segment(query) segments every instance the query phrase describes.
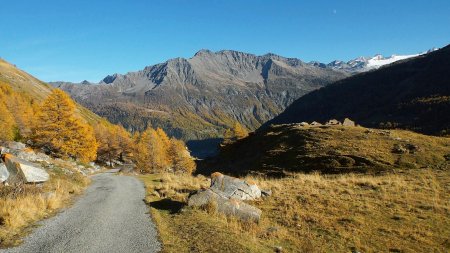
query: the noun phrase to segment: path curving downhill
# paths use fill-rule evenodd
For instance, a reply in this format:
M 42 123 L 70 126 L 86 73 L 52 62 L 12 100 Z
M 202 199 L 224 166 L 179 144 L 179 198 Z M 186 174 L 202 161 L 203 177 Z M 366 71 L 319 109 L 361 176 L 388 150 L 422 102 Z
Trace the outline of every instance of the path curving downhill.
M 144 186 L 138 179 L 128 176 L 116 175 L 112 173 L 102 173 L 92 177 L 93 182 L 72 207 L 47 220 L 41 222 L 41 226 L 34 230 L 32 234 L 24 239 L 24 243 L 18 247 L 0 250 L 0 253 L 13 252 L 27 253 L 50 252 L 94 252 L 98 253 L 105 252 L 160 252 L 160 244 L 157 238 L 157 232 L 149 214 L 149 209 L 144 202 L 145 192 Z

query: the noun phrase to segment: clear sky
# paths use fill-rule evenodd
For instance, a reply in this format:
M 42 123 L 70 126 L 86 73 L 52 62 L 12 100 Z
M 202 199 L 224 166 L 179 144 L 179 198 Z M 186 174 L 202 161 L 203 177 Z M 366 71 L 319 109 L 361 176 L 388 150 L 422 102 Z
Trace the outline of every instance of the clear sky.
M 339 0 L 333 1 L 317 0 L 313 1 L 217 0 L 104 0 L 28 0 L 0 1 L 0 57 L 45 81 L 81 81 L 85 79 L 96 82 L 109 74 L 139 70 L 146 66 L 165 61 L 170 58 L 179 57 L 189 58 L 201 48 L 213 50 L 231 49 L 260 55 L 270 52 L 307 61 L 316 60 L 327 63 L 335 59 L 347 60 L 360 56 L 369 56 L 379 53 L 384 55 L 417 53 L 433 47 L 442 47 L 450 42 L 450 0 Z

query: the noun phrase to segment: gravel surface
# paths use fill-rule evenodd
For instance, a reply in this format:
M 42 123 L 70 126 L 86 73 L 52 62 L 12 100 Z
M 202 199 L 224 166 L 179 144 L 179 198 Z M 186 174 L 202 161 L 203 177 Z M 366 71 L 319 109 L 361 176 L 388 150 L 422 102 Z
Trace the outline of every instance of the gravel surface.
M 82 197 L 70 208 L 47 220 L 41 222 L 41 226 L 34 230 L 32 234 L 25 239 L 23 244 L 18 247 L 4 250 L 0 250 L 0 253 L 7 252 L 35 253 L 40 252 L 136 252 L 159 252 L 160 244 L 157 239 L 157 232 L 149 214 L 149 209 L 144 202 L 145 190 L 143 184 L 137 179 L 133 177 L 115 175 L 111 173 L 104 173 L 92 176 L 93 182 Z

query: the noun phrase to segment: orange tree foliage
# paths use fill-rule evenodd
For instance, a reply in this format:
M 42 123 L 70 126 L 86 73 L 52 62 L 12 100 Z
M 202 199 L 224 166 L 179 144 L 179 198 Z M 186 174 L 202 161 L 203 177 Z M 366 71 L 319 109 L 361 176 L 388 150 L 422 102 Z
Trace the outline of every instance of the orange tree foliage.
M 195 169 L 195 163 L 184 143 L 180 140 L 174 139 L 176 138 L 169 139 L 165 132 L 159 128 L 156 130 L 149 128 L 136 138 L 135 160 L 137 167 L 141 172 L 150 173 L 157 173 L 171 171 L 185 173 L 192 173 Z
M 77 158 L 85 162 L 94 160 L 96 158 L 97 144 L 94 134 L 93 128 L 81 119 L 75 116 L 76 108 L 75 104 L 66 93 L 59 89 L 55 89 L 42 104 L 40 110 L 35 128 L 34 140 L 38 146 L 45 148 L 60 156 Z
M 133 142 L 130 133 L 125 130 L 122 126 L 118 125 L 113 125 L 105 120 L 101 122 L 95 126 L 95 135 L 99 146 L 97 152 L 97 159 L 101 161 L 107 161 L 111 164 L 112 160 L 117 159 L 123 162 L 126 158 L 132 155 L 133 147 Z
M 37 109 L 37 107 L 33 100 L 24 93 L 14 91 L 9 84 L 0 81 L 0 122 L 0 133 L 0 140 L 20 140 L 27 139 L 31 136 L 32 128 L 36 118 L 35 116 Z
M 14 135 L 15 123 L 13 117 L 9 111 L 3 103 L 0 103 L 0 141 L 14 140 Z
M 196 165 L 187 148 L 184 142 L 180 140 L 173 138 L 170 141 L 169 151 L 169 155 L 171 158 L 171 166 L 173 171 L 178 172 L 190 174 L 192 174 L 196 168 Z
M 223 146 L 224 145 L 230 144 L 240 139 L 242 139 L 248 136 L 248 132 L 246 128 L 241 125 L 240 123 L 236 122 L 235 123 L 231 129 L 227 129 L 224 134 Z

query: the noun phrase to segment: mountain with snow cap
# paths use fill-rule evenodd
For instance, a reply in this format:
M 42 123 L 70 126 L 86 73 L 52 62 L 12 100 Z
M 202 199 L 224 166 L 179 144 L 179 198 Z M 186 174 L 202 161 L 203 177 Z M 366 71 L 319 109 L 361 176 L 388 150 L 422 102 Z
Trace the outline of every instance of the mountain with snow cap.
M 327 67 L 332 69 L 344 71 L 352 73 L 358 73 L 380 68 L 381 67 L 399 61 L 404 60 L 426 54 L 437 50 L 439 49 L 434 47 L 422 53 L 407 55 L 391 55 L 390 57 L 386 57 L 381 54 L 377 54 L 372 57 L 359 57 L 354 59 L 347 62 L 336 60 L 331 62 L 326 65 Z

